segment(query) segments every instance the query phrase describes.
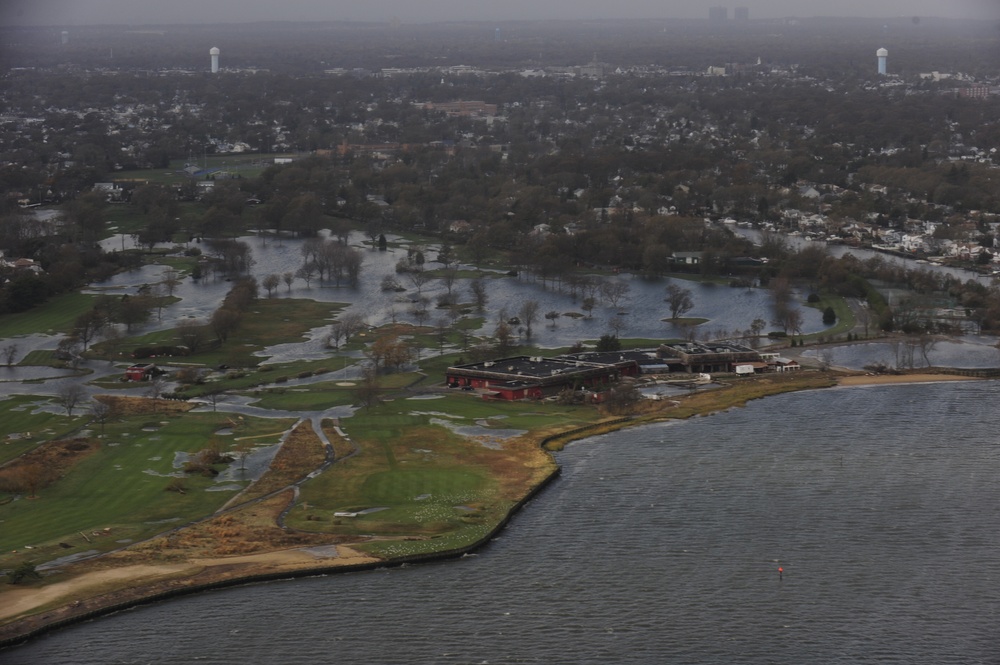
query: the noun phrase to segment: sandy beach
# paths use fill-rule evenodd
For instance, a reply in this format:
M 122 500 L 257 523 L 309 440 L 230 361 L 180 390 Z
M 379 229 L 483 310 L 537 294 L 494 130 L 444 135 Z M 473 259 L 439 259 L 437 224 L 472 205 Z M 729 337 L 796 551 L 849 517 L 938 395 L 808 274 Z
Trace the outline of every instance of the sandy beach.
M 936 374 L 927 373 L 921 374 L 877 375 L 869 374 L 844 376 L 837 380 L 840 386 L 862 386 L 877 385 L 923 383 L 951 381 L 967 381 L 984 380 L 980 378 L 948 374 Z
M 333 548 L 303 548 L 262 553 L 237 557 L 193 558 L 186 562 L 132 565 L 85 572 L 64 581 L 40 588 L 6 589 L 0 607 L 0 622 L 50 606 L 55 609 L 39 615 L 32 615 L 20 621 L 0 628 L 0 639 L 114 604 L 136 600 L 174 589 L 264 575 L 285 573 L 290 575 L 302 570 L 333 569 L 380 561 L 341 544 Z

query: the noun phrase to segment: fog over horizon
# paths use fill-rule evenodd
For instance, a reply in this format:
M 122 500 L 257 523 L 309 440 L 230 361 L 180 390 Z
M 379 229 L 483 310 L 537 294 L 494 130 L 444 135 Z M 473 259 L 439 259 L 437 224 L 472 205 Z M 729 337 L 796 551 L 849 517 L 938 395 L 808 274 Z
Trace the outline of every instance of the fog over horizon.
M 1000 0 L 842 0 L 832 3 L 827 0 L 622 0 L 611 4 L 603 0 L 559 0 L 543 3 L 532 0 L 506 0 L 503 4 L 481 0 L 369 0 L 365 4 L 344 0 L 288 0 L 278 3 L 251 5 L 242 0 L 174 0 L 155 2 L 148 0 L 5 0 L 0 8 L 0 26 L 76 26 L 109 24 L 130 25 L 228 23 L 267 21 L 398 21 L 414 23 L 450 21 L 486 21 L 632 19 L 680 19 L 707 18 L 709 6 L 727 6 L 731 20 L 736 6 L 748 7 L 751 19 L 828 16 L 849 17 L 937 17 L 963 19 L 1000 20 Z

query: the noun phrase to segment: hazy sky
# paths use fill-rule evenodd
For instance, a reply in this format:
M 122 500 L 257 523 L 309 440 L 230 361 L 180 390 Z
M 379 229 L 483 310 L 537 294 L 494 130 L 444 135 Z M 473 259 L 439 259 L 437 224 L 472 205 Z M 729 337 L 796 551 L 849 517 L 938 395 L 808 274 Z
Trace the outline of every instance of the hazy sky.
M 747 6 L 752 18 L 795 16 L 856 16 L 879 17 L 908 16 L 938 16 L 959 18 L 1000 19 L 1000 0 L 592 0 L 277 0 L 265 3 L 248 0 L 0 0 L 0 25 L 184 24 L 276 20 L 302 21 L 345 20 L 388 20 L 394 18 L 409 22 L 476 20 L 587 19 L 600 18 L 706 18 L 709 6 L 722 5 L 731 7 Z

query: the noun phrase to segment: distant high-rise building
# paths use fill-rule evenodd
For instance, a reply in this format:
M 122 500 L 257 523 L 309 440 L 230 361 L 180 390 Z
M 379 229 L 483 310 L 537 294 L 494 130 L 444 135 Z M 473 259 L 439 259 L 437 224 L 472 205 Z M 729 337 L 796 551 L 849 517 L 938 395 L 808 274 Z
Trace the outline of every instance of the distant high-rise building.
M 211 63 L 211 73 L 218 73 L 219 69 L 219 59 L 220 51 L 217 47 L 213 47 L 210 49 Z
M 734 19 L 741 21 L 747 21 L 749 18 L 749 9 L 746 7 L 736 7 L 734 10 Z
M 877 57 L 878 65 L 878 74 L 882 76 L 887 76 L 887 59 L 888 53 L 887 49 L 883 48 L 879 48 L 876 53 Z
M 70 34 L 69 32 L 65 30 L 61 32 L 61 44 L 66 46 L 69 42 Z
M 728 18 L 728 8 L 723 6 L 714 6 L 709 8 L 709 19 L 712 21 L 726 21 Z
M 495 32 L 495 39 L 496 43 L 501 41 L 501 29 L 496 27 Z

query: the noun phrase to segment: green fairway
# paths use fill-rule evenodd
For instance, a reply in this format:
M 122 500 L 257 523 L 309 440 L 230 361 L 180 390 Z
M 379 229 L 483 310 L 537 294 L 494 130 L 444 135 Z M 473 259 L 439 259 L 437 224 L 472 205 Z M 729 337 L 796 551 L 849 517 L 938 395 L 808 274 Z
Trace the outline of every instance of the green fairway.
M 268 388 L 255 395 L 259 397 L 252 405 L 263 408 L 292 411 L 306 411 L 321 410 L 336 406 L 349 405 L 354 402 L 354 388 L 350 386 L 338 386 L 336 382 L 324 382 L 296 388 Z
M 0 338 L 37 333 L 56 334 L 68 332 L 72 328 L 75 321 L 80 315 L 92 309 L 95 296 L 81 293 L 68 293 L 51 298 L 41 305 L 24 312 L 0 315 Z
M 402 556 L 469 545 L 484 536 L 506 513 L 527 484 L 553 462 L 538 450 L 537 444 L 529 441 L 517 444 L 526 457 L 511 456 L 501 438 L 491 437 L 490 431 L 573 428 L 599 419 L 598 411 L 589 408 L 482 400 L 469 394 L 453 392 L 429 400 L 400 398 L 372 409 L 362 409 L 344 423 L 359 453 L 344 459 L 302 486 L 302 502 L 288 515 L 288 524 L 299 529 L 353 535 L 399 536 L 398 540 L 380 540 L 358 546 L 364 551 L 383 556 Z M 462 426 L 478 428 L 476 436 L 466 437 L 451 430 Z
M 246 312 L 238 329 L 222 344 L 206 343 L 204 348 L 179 360 L 187 363 L 215 366 L 224 364 L 234 367 L 255 367 L 266 357 L 254 355 L 269 346 L 278 344 L 300 342 L 308 331 L 328 324 L 345 305 L 334 303 L 323 303 L 311 300 L 290 298 L 265 298 L 256 301 L 250 311 Z M 140 335 L 117 342 L 112 346 L 106 343 L 98 343 L 92 348 L 95 356 L 117 359 L 128 357 L 137 347 L 164 345 L 179 345 L 183 342 L 174 328 Z M 205 331 L 211 337 L 210 330 Z
M 206 447 L 217 431 L 230 425 L 230 420 L 220 414 L 186 414 L 180 415 L 144 415 L 109 424 L 99 450 L 81 461 L 64 477 L 38 492 L 38 498 L 20 498 L 0 505 L 0 552 L 9 553 L 32 545 L 31 556 L 43 560 L 54 558 L 63 549 L 65 554 L 93 549 L 108 550 L 155 534 L 209 514 L 231 498 L 237 489 L 208 490 L 217 485 L 213 479 L 202 476 L 179 474 L 174 462 L 178 453 L 194 453 Z M 293 421 L 242 418 L 233 437 L 219 437 L 222 450 L 232 446 L 236 437 L 268 436 L 252 439 L 255 445 L 274 444 Z M 183 476 L 184 494 L 166 490 L 174 475 Z M 12 564 L 10 554 L 0 557 L 0 569 Z M 241 488 L 245 483 L 226 483 L 227 487 Z M 72 547 L 62 549 L 57 543 L 66 543 Z
M 14 396 L 0 401 L 0 465 L 34 448 L 44 441 L 65 436 L 86 421 L 86 416 L 78 415 L 72 418 L 43 411 L 34 414 L 35 405 L 47 403 L 49 399 L 29 396 Z
M 807 303 L 808 306 L 822 311 L 829 307 L 833 309 L 837 318 L 836 323 L 828 329 L 815 333 L 800 336 L 804 341 L 813 342 L 824 340 L 833 340 L 839 335 L 852 331 L 856 323 L 854 314 L 845 298 L 832 294 L 822 294 L 819 301 L 812 303 Z

